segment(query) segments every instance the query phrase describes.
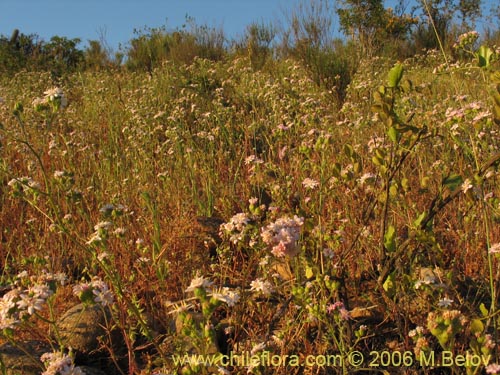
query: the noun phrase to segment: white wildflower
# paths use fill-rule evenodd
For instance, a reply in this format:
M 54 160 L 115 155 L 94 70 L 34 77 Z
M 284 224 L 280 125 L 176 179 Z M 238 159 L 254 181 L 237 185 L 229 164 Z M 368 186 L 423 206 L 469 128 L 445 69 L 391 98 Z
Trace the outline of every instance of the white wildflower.
M 266 296 L 270 296 L 273 291 L 273 288 L 271 283 L 266 280 L 263 280 L 259 278 L 260 279 L 253 280 L 250 285 L 251 285 L 251 291 L 257 292 L 262 294 Z
M 25 177 L 11 179 L 8 183 L 9 184 L 7 185 L 16 190 L 21 190 L 24 192 L 31 190 L 29 189 L 35 190 L 39 190 L 41 189 L 41 185 L 37 182 L 31 178 L 29 177 L 23 176 Z
M 319 186 L 319 182 L 313 179 L 309 178 L 305 178 L 302 182 L 302 185 L 307 189 L 314 189 Z
M 91 290 L 91 285 L 88 283 L 80 283 L 75 285 L 74 285 L 72 289 L 74 295 L 78 297 L 90 290 Z
M 29 314 L 29 315 L 33 315 L 36 311 L 42 311 L 45 301 L 43 298 L 38 298 L 40 297 L 23 293 L 20 295 L 21 299 L 17 302 L 17 306 L 21 311 L 21 315 L 25 312 Z
M 472 189 L 473 187 L 471 180 L 467 178 L 462 184 L 461 187 L 462 192 L 465 194 L 466 194 L 468 190 Z
M 491 246 L 489 250 L 490 255 L 491 254 L 495 254 L 500 253 L 500 243 L 496 243 L 492 245 Z
M 99 254 L 98 254 L 97 258 L 99 262 L 103 262 L 105 259 L 109 258 L 109 253 L 105 251 L 104 251 Z
M 107 284 L 99 277 L 93 277 L 93 278 L 90 284 L 93 289 L 107 290 L 108 288 Z
M 67 99 L 62 89 L 55 87 L 44 92 L 45 98 L 43 99 L 47 102 L 58 102 L 61 108 L 63 108 L 67 106 Z
M 41 375 L 84 375 L 80 368 L 75 366 L 71 357 L 65 354 L 58 352 L 54 352 L 52 353 L 46 353 L 41 356 L 41 360 L 45 365 L 47 369 Z
M 136 263 L 141 265 L 145 265 L 151 263 L 151 259 L 147 257 L 140 257 L 136 259 L 135 262 Z
M 323 255 L 327 258 L 331 260 L 332 259 L 335 257 L 335 252 L 330 248 L 324 248 L 323 251 Z
M 451 306 L 454 301 L 450 299 L 446 298 L 444 298 L 440 300 L 439 299 L 438 306 L 441 307 L 447 308 Z
M 29 288 L 28 290 L 28 294 L 35 296 L 44 300 L 48 298 L 54 293 L 47 284 L 43 284 L 39 285 L 35 285 Z
M 358 180 L 361 185 L 365 184 L 367 181 L 371 181 L 375 179 L 376 177 L 376 175 L 372 173 L 366 173 L 362 175 Z
M 194 291 L 199 288 L 201 288 L 205 289 L 210 288 L 213 284 L 213 282 L 201 276 L 202 277 L 197 277 L 193 279 L 188 287 L 185 291 L 186 292 L 190 292 Z
M 220 226 L 220 231 L 221 235 L 225 234 L 229 235 L 229 240 L 235 244 L 243 240 L 245 234 L 245 230 L 247 226 L 250 222 L 250 218 L 244 213 L 238 213 L 233 216 L 229 221 L 230 222 L 225 223 Z
M 251 354 L 252 356 L 259 352 L 263 351 L 267 346 L 267 344 L 265 341 L 254 346 L 251 350 Z
M 255 155 L 249 155 L 245 160 L 245 165 L 254 164 L 262 164 L 263 162 L 263 160 L 259 158 Z
M 16 279 L 25 279 L 29 277 L 29 275 L 27 271 L 25 270 L 21 272 L 16 275 Z
M 99 243 L 103 241 L 102 237 L 97 233 L 94 233 L 91 237 L 86 243 L 87 245 L 91 245 Z
M 268 265 L 270 260 L 270 259 L 269 255 L 264 256 L 259 262 L 259 266 L 261 267 L 264 267 Z
M 113 232 L 113 234 L 119 237 L 123 236 L 126 232 L 126 229 L 122 227 L 120 227 L 116 228 Z
M 111 290 L 107 289 L 107 287 L 104 289 L 95 289 L 94 288 L 93 293 L 95 296 L 94 301 L 97 303 L 101 304 L 103 306 L 107 306 L 113 304 L 114 300 L 114 295 Z
M 14 329 L 20 322 L 19 320 L 13 317 L 9 316 L 2 316 L 4 315 L 0 316 L 0 330 L 9 329 Z
M 230 307 L 234 307 L 235 304 L 239 301 L 240 297 L 239 292 L 236 290 L 231 290 L 230 288 L 224 287 L 221 291 L 212 293 L 212 297 L 227 304 Z
M 103 221 L 101 222 L 100 222 L 94 226 L 94 230 L 96 231 L 103 230 L 107 230 L 111 228 L 113 224 L 112 222 L 107 221 Z

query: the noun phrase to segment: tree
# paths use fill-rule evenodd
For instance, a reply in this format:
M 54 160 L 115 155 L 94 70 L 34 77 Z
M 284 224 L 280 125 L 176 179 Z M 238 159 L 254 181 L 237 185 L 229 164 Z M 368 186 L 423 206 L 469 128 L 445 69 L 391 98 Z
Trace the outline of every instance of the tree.
M 422 13 L 422 21 L 418 26 L 413 35 L 414 44 L 417 50 L 422 50 L 437 49 L 445 46 L 448 33 L 453 15 L 453 0 L 419 0 L 419 6 L 416 8 L 420 8 Z
M 377 30 L 382 25 L 384 10 L 382 0 L 341 0 L 341 6 L 337 10 L 341 27 L 341 31 L 350 36 L 353 40 L 357 40 L 365 47 L 371 46 Z
M 463 28 L 474 28 L 476 20 L 481 17 L 482 12 L 481 11 L 481 0 L 459 0 L 458 9 L 462 23 Z
M 421 23 L 414 34 L 415 43 L 417 48 L 424 49 L 445 48 L 448 42 L 453 42 L 449 37 L 453 19 L 458 16 L 461 21 L 461 32 L 469 31 L 475 26 L 475 22 L 481 15 L 481 0 L 418 0 L 422 16 L 426 22 Z
M 401 11 L 398 15 L 392 8 L 385 9 L 383 5 L 383 0 L 341 0 L 340 5 L 337 9 L 337 13 L 339 17 L 341 29 L 343 33 L 359 43 L 363 50 L 363 54 L 373 54 L 385 41 L 397 39 L 405 39 L 409 32 L 412 25 L 417 22 L 416 18 L 404 13 L 401 6 Z
M 0 67 L 6 72 L 10 72 L 17 71 L 24 68 L 32 68 L 38 66 L 37 60 L 40 56 L 42 43 L 36 34 L 27 35 L 19 32 L 19 30 L 15 29 L 10 38 L 4 36 L 0 36 Z
M 72 70 L 76 68 L 80 65 L 84 58 L 83 52 L 76 47 L 80 42 L 80 38 L 69 39 L 65 37 L 53 36 L 50 41 L 43 46 L 44 63 L 46 67 L 56 72 L 61 73 L 68 70 Z
M 287 14 L 288 28 L 283 31 L 281 41 L 280 52 L 283 57 L 291 57 L 300 62 L 308 71 L 312 80 L 319 86 L 327 88 L 336 96 L 340 103 L 344 100 L 346 88 L 350 81 L 353 72 L 359 60 L 353 56 L 341 40 L 334 38 L 334 11 L 328 0 L 310 0 L 310 2 L 299 3 L 298 7 Z
M 86 67 L 97 69 L 105 67 L 111 64 L 110 58 L 108 52 L 103 48 L 102 43 L 96 40 L 89 40 L 89 46 L 85 49 L 84 54 L 85 63 Z
M 242 47 L 244 47 L 249 57 L 254 70 L 258 70 L 262 68 L 272 53 L 271 48 L 271 44 L 276 35 L 276 29 L 272 24 L 268 24 L 253 22 L 247 27 L 245 36 L 242 42 Z

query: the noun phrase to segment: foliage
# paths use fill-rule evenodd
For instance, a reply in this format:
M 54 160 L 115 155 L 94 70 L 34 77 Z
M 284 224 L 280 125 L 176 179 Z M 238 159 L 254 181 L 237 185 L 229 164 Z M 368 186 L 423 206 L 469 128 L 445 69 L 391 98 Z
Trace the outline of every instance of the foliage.
M 81 66 L 83 58 L 83 52 L 76 47 L 80 42 L 79 38 L 69 39 L 64 37 L 54 36 L 47 42 L 40 40 L 37 35 L 26 35 L 15 29 L 10 39 L 3 36 L 0 37 L 0 63 L 5 72 L 11 72 L 18 71 L 22 69 L 41 69 L 51 71 L 58 77 L 64 72 L 69 72 L 74 71 Z
M 273 54 L 272 43 L 276 36 L 277 32 L 276 28 L 271 24 L 267 24 L 254 22 L 247 27 L 245 34 L 240 42 L 236 42 L 233 47 L 237 52 L 248 56 L 252 64 L 253 69 L 258 70 L 262 69 L 271 58 L 273 58 Z
M 196 57 L 210 59 L 216 61 L 222 59 L 225 53 L 224 46 L 225 38 L 222 30 L 204 25 L 202 26 L 197 25 L 192 18 L 187 18 L 187 25 L 182 28 L 169 33 L 164 27 L 140 30 L 136 30 L 137 37 L 131 40 L 127 52 L 126 66 L 131 69 L 145 69 L 150 72 L 156 67 L 161 65 L 164 61 L 171 61 L 182 64 L 190 64 Z
M 345 43 L 339 39 L 332 38 L 334 25 L 333 20 L 333 14 L 328 1 L 312 1 L 307 4 L 301 4 L 288 15 L 288 27 L 283 32 L 281 43 L 278 48 L 280 57 L 290 57 L 300 62 L 310 73 L 311 79 L 318 85 L 332 91 L 337 102 L 342 103 L 346 88 L 350 81 L 352 73 L 356 70 L 359 56 L 355 45 Z
M 368 55 L 376 53 L 385 42 L 391 42 L 397 40 L 404 40 L 407 36 L 412 26 L 417 23 L 418 19 L 406 14 L 396 14 L 392 8 L 385 9 L 381 0 L 343 0 L 336 10 L 340 20 L 341 30 L 352 39 L 357 41 L 363 49 L 363 55 Z
M 84 52 L 85 66 L 90 69 L 98 69 L 106 67 L 112 64 L 108 51 L 105 50 L 101 42 L 94 40 L 90 40 L 87 47 Z

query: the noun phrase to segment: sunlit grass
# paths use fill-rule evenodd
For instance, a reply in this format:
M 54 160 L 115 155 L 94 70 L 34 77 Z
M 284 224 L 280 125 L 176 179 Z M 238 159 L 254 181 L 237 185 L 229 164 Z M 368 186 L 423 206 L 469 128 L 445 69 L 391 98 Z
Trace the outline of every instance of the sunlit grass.
M 224 345 L 240 352 L 268 350 L 276 354 L 312 355 L 388 349 L 415 353 L 448 350 L 460 355 L 467 351 L 488 357 L 491 364 L 498 362 L 497 334 L 498 262 L 496 249 L 500 239 L 497 159 L 486 170 L 481 169 L 500 148 L 498 128 L 491 111 L 493 85 L 489 75 L 460 62 L 449 68 L 441 66 L 440 56 L 433 51 L 403 63 L 405 83 L 390 92 L 386 76 L 394 63 L 380 58 L 362 62 L 342 102 L 315 84 L 305 69 L 291 61 L 276 61 L 272 69 L 255 72 L 248 59 L 241 58 L 215 63 L 197 58 L 189 67 L 166 63 L 149 74 L 129 71 L 85 72 L 67 76 L 60 86 L 69 105 L 35 110 L 31 103 L 52 87 L 48 74 L 20 73 L 1 82 L 0 120 L 3 125 L 0 172 L 2 284 L 19 286 L 18 274 L 66 273 L 69 285 L 82 283 L 73 296 L 65 287 L 53 289 L 54 297 L 72 295 L 57 305 L 47 296 L 49 310 L 38 300 L 35 309 L 45 322 L 29 319 L 15 298 L 16 323 L 2 318 L 3 338 L 13 342 L 26 335 L 27 324 L 43 336 L 45 326 L 80 299 L 112 306 L 113 323 L 127 339 L 128 371 L 173 370 L 172 354 L 214 354 L 223 348 L 215 345 L 215 332 L 225 331 Z M 391 111 L 373 111 L 380 85 L 395 96 Z M 296 368 L 237 368 L 236 373 L 299 373 Z M 414 130 L 390 133 L 388 123 L 397 119 Z M 409 369 L 413 373 L 435 373 L 417 364 Z M 208 373 L 214 369 L 184 368 L 185 373 Z M 466 373 L 481 373 L 484 367 L 471 367 Z M 319 373 L 327 369 L 309 368 L 305 373 Z M 450 373 L 465 373 L 461 368 L 451 366 Z M 347 365 L 336 370 L 349 373 L 352 369 Z M 176 318 L 182 329 L 171 330 Z M 152 344 L 139 350 L 145 339 Z M 83 295 L 94 286 L 98 292 Z

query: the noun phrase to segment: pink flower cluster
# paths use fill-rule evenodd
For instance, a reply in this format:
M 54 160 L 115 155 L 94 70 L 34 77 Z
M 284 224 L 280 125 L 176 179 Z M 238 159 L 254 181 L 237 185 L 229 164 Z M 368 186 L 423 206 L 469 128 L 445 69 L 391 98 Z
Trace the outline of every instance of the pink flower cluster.
M 271 247 L 271 253 L 277 257 L 291 257 L 296 256 L 300 248 L 298 244 L 301 228 L 304 222 L 304 218 L 300 218 L 295 215 L 293 219 L 287 217 L 281 218 L 263 228 L 261 235 L 264 243 Z
M 350 315 L 349 311 L 345 308 L 344 303 L 340 301 L 338 301 L 333 304 L 329 304 L 326 308 L 326 310 L 328 314 L 332 314 L 337 311 L 342 320 L 348 320 L 350 319 Z

